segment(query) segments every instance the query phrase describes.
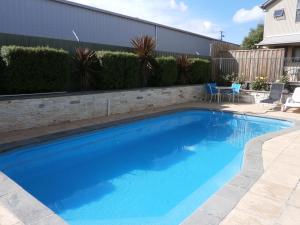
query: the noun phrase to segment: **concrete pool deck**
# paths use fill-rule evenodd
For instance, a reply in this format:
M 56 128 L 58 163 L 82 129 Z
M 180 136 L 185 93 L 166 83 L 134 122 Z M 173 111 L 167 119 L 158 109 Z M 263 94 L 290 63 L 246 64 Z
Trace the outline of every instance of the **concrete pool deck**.
M 242 225 L 261 225 L 265 224 L 280 225 L 300 224 L 300 130 L 295 130 L 291 132 L 282 134 L 276 138 L 267 137 L 265 142 L 261 140 L 262 149 L 261 154 L 262 165 L 257 174 L 252 171 L 248 171 L 248 176 L 247 180 L 243 180 L 244 177 L 240 177 L 239 184 L 235 186 L 230 184 L 225 186 L 222 190 L 212 197 L 213 200 L 209 208 L 201 207 L 182 224 L 192 224 L 199 225 L 203 224 Z M 4 133 L 0 133 L 0 151 L 21 145 L 28 144 L 45 140 L 41 136 L 56 138 L 70 132 L 72 130 L 82 131 L 91 129 L 91 126 L 102 124 L 118 124 L 118 121 L 128 120 L 166 111 L 187 108 L 205 108 L 228 111 L 239 113 L 247 113 L 261 116 L 292 119 L 300 122 L 300 111 L 290 111 L 283 113 L 277 110 L 272 110 L 268 105 L 224 104 L 218 105 L 214 104 L 194 103 L 190 103 L 146 111 L 113 116 L 106 118 L 99 118 L 32 129 Z M 31 196 L 26 196 L 20 201 L 13 196 L 13 194 L 1 193 L 1 180 L 7 180 L 4 176 L 0 177 L 0 225 L 48 224 L 65 224 L 56 215 L 46 209 L 38 212 L 40 218 L 35 218 L 35 223 L 26 219 L 26 213 L 22 214 L 19 203 L 22 205 L 25 200 L 36 201 Z M 56 222 L 46 222 L 48 219 Z M 8 198 L 11 204 L 7 205 Z M 254 157 L 254 163 L 258 159 Z

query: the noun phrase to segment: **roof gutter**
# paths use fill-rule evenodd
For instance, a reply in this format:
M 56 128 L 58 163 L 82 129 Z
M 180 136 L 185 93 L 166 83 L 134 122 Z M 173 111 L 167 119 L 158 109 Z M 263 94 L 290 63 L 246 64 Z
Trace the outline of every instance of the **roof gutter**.
M 264 10 L 266 10 L 268 6 L 278 0 L 268 0 L 259 7 L 262 8 Z

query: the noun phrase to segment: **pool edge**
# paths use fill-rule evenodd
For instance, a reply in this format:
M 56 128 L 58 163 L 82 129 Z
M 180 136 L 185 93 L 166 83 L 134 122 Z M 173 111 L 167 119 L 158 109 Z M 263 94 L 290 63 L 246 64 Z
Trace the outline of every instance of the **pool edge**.
M 202 205 L 183 221 L 180 225 L 219 225 L 236 206 L 243 197 L 252 187 L 256 182 L 264 173 L 262 150 L 263 144 L 267 141 L 280 136 L 296 131 L 300 129 L 300 121 L 295 119 L 289 119 L 280 117 L 265 115 L 258 115 L 251 113 L 244 113 L 227 110 L 215 110 L 220 111 L 231 112 L 235 114 L 254 116 L 263 118 L 274 119 L 292 122 L 295 126 L 278 131 L 265 134 L 252 139 L 246 143 L 244 150 L 244 155 L 243 166 L 241 172 L 214 194 Z
M 226 217 L 264 172 L 262 158 L 262 145 L 267 141 L 271 139 L 294 131 L 300 129 L 300 121 L 295 119 L 290 119 L 266 115 L 259 115 L 252 113 L 246 113 L 230 110 L 223 110 L 211 108 L 193 106 L 195 107 L 184 107 L 156 112 L 151 112 L 147 114 L 118 120 L 112 122 L 108 122 L 82 128 L 79 128 L 43 136 L 36 138 L 32 138 L 21 141 L 13 142 L 8 144 L 0 145 L 0 153 L 21 146 L 35 144 L 67 136 L 109 127 L 166 114 L 188 110 L 205 110 L 216 111 L 266 118 L 288 121 L 294 123 L 293 127 L 263 135 L 250 140 L 245 146 L 244 152 L 245 156 L 242 171 L 229 182 L 213 195 L 202 205 L 181 223 L 181 225 L 217 225 Z M 0 171 L 0 205 L 6 208 L 20 219 L 20 225 L 26 224 L 35 225 L 33 224 L 46 225 L 66 225 L 67 223 L 50 209 L 40 202 L 12 180 Z M 235 193 L 233 197 L 231 193 Z

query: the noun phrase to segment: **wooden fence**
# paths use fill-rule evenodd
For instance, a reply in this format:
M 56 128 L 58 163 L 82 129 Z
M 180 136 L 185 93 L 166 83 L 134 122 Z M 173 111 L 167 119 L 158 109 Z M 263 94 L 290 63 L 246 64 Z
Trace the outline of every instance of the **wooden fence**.
M 217 79 L 220 76 L 233 73 L 237 74 L 242 77 L 248 82 L 252 82 L 258 76 L 267 76 L 269 82 L 273 82 L 280 79 L 284 71 L 284 65 L 285 59 L 284 57 L 285 53 L 285 49 L 259 49 L 255 50 L 231 50 L 226 52 L 222 52 L 219 58 L 212 58 L 212 75 L 213 79 Z

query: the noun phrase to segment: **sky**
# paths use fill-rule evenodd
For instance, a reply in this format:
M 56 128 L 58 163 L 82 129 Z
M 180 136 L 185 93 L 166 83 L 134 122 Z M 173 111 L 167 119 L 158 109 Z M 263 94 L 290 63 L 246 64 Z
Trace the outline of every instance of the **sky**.
M 240 44 L 251 28 L 255 28 L 259 23 L 263 23 L 264 16 L 263 11 L 258 7 L 265 1 L 261 0 L 68 0 L 75 2 L 115 12 L 134 17 L 151 21 L 173 27 L 216 38 L 220 38 L 220 31 L 224 31 L 224 40 L 235 43 Z

